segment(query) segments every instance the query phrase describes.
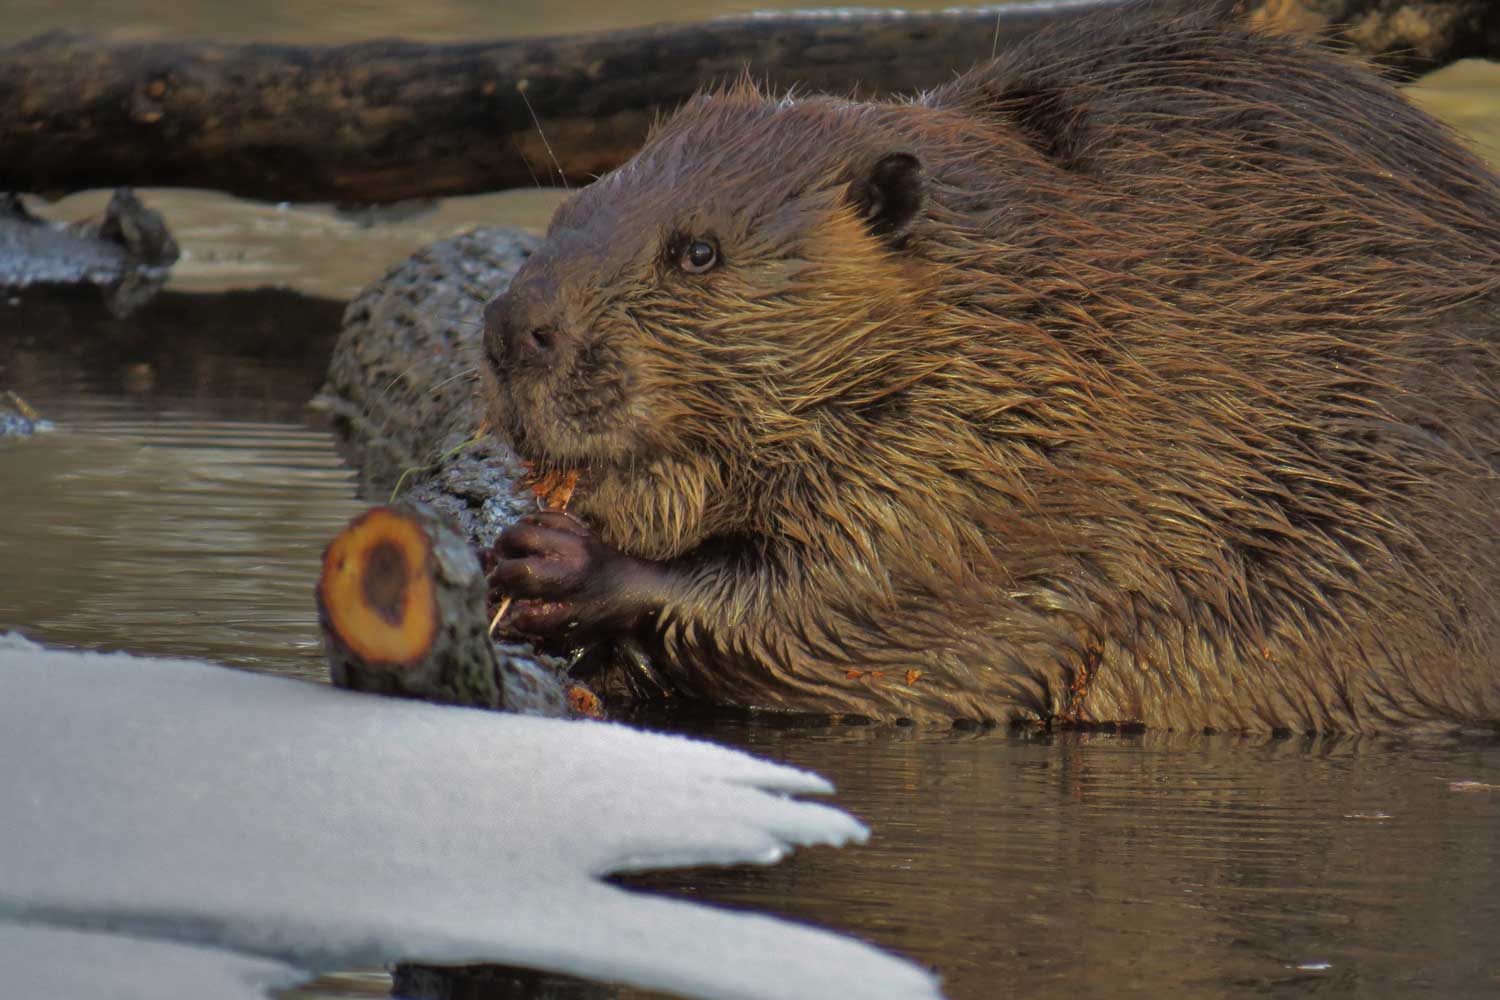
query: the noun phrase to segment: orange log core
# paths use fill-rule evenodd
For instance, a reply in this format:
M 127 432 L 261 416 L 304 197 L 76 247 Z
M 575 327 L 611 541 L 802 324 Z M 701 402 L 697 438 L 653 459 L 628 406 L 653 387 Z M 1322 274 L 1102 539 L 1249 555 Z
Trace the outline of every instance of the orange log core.
M 433 579 L 431 544 L 423 528 L 397 509 L 377 506 L 354 520 L 326 549 L 317 593 L 326 628 L 358 658 L 368 663 L 415 664 L 427 655 L 439 626 Z

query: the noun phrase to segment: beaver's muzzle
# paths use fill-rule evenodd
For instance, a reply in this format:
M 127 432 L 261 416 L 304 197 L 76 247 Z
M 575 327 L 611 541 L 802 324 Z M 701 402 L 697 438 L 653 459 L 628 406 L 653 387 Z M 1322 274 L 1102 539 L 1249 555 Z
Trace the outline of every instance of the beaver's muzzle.
M 486 358 L 502 378 L 507 372 L 518 369 L 555 369 L 565 365 L 572 355 L 575 344 L 549 304 L 550 296 L 530 283 L 519 286 L 514 282 L 509 290 L 489 302 L 484 311 L 484 343 Z

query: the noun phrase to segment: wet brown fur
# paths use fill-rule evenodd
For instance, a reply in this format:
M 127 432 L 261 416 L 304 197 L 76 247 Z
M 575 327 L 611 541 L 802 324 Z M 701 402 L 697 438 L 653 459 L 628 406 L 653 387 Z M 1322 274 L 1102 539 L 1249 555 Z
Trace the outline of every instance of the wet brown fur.
M 687 692 L 720 703 L 920 719 L 1126 721 L 1166 727 L 1348 731 L 1485 727 L 1500 718 L 1500 182 L 1439 124 L 1361 66 L 1307 43 L 1200 16 L 1164 21 L 1146 9 L 1094 18 L 1035 40 L 937 91 L 900 104 L 770 96 L 743 84 L 694 102 L 662 125 L 635 159 L 566 203 L 509 294 L 574 340 L 567 364 L 544 373 L 490 372 L 493 421 L 544 466 L 583 468 L 589 488 L 574 504 L 611 546 L 662 563 L 672 582 L 651 632 L 666 671 Z M 921 210 L 896 234 L 872 233 L 858 187 L 874 165 L 895 152 L 920 161 Z M 704 234 L 718 240 L 722 265 L 701 276 L 676 270 L 670 247 Z

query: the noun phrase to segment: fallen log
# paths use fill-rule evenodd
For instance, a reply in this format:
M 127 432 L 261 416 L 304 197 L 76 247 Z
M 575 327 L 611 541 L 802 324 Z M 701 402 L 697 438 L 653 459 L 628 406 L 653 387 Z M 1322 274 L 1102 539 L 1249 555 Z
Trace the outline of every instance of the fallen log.
M 781 87 L 876 95 L 926 89 L 1045 26 L 1114 4 L 1120 0 L 1059 0 L 1055 2 L 941 11 L 825 11 L 732 17 L 701 23 L 546 38 L 448 44 L 383 41 L 337 46 L 219 43 L 203 41 L 110 41 L 61 31 L 0 47 L 0 190 L 52 193 L 120 185 L 193 186 L 270 200 L 378 203 L 527 186 L 559 178 L 578 184 L 619 164 L 637 148 L 653 118 L 705 86 L 747 72 Z M 1346 23 L 1345 41 L 1408 72 L 1471 55 L 1500 55 L 1500 6 L 1479 0 L 1243 0 L 1251 16 L 1323 32 Z
M 527 186 L 554 175 L 553 156 L 568 183 L 581 182 L 620 163 L 638 146 L 659 108 L 675 106 L 711 81 L 732 79 L 744 71 L 821 90 L 846 90 L 861 80 L 875 82 L 872 90 L 916 90 L 944 80 L 958 67 L 989 55 L 996 39 L 1009 40 L 1101 3 L 1075 0 L 1041 7 L 922 13 L 868 12 L 856 17 L 834 11 L 766 17 L 752 16 L 616 32 L 457 44 L 422 44 L 391 40 L 335 47 L 174 41 L 118 42 L 59 31 L 0 49 L 0 190 L 67 191 L 116 183 L 105 178 L 134 177 L 155 185 L 209 187 L 253 198 L 371 203 Z

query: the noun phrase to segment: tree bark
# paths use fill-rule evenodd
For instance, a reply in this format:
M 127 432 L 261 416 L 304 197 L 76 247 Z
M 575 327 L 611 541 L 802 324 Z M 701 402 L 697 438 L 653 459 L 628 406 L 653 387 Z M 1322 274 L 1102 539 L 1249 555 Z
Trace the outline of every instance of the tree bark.
M 619 164 L 637 148 L 654 117 L 708 85 L 748 72 L 777 86 L 875 96 L 926 89 L 1041 28 L 1119 2 L 1114 0 L 1060 0 L 1054 4 L 928 12 L 830 11 L 726 18 L 703 23 L 561 37 L 434 45 L 389 40 L 334 47 L 177 41 L 113 42 L 70 33 L 52 33 L 0 48 L 0 191 L 60 192 L 119 185 L 195 186 L 268 200 L 374 203 L 469 193 L 555 181 L 580 183 Z M 1500 5 L 1476 0 L 1243 0 L 1251 15 L 1326 32 L 1331 23 L 1349 23 L 1348 42 L 1405 69 L 1436 65 L 1462 56 L 1500 53 Z
M 389 40 L 332 47 L 173 41 L 117 42 L 55 32 L 0 49 L 0 190 L 59 192 L 117 184 L 209 187 L 252 198 L 373 203 L 534 185 L 555 176 L 554 155 L 569 183 L 581 183 L 623 161 L 638 147 L 657 111 L 680 103 L 706 84 L 750 73 L 816 90 L 910 91 L 933 85 L 991 53 L 993 45 L 1113 0 L 1077 0 L 1051 8 L 930 13 L 868 12 L 856 18 L 835 12 L 732 18 L 702 23 L 562 37 L 434 45 Z

